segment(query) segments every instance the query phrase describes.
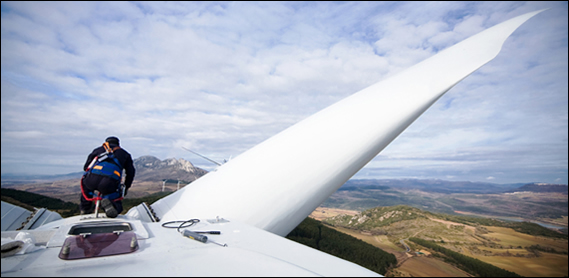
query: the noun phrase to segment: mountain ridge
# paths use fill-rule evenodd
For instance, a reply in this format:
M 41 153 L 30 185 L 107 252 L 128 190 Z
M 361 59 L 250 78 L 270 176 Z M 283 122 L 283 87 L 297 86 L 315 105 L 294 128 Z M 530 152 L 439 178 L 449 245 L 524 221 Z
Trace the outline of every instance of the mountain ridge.
M 568 186 L 563 184 L 559 184 L 537 183 L 529 183 L 531 184 L 526 184 L 519 188 L 506 191 L 506 193 L 525 192 L 556 192 L 568 194 Z
M 509 190 L 514 190 L 529 183 L 513 183 L 501 184 L 485 182 L 457 181 L 452 181 L 437 179 L 416 179 L 407 178 L 403 179 L 352 179 L 347 181 L 339 190 L 346 190 L 369 187 L 387 187 L 405 189 L 418 189 L 426 192 L 451 194 L 452 193 L 476 193 L 480 194 L 499 193 L 503 193 Z
M 185 182 L 191 182 L 208 173 L 206 170 L 196 167 L 189 161 L 183 159 L 169 158 L 162 160 L 150 155 L 146 155 L 138 158 L 133 161 L 134 166 L 136 170 L 135 179 L 139 181 L 179 180 Z
M 156 157 L 149 155 L 145 155 L 133 160 L 133 164 L 135 168 L 135 182 L 161 181 L 164 180 L 179 180 L 185 182 L 191 182 L 208 173 L 208 171 L 195 166 L 191 162 L 181 158 L 169 158 L 162 160 Z M 66 174 L 56 175 L 38 175 L 2 174 L 2 183 L 34 183 L 80 179 L 84 172 L 80 171 Z

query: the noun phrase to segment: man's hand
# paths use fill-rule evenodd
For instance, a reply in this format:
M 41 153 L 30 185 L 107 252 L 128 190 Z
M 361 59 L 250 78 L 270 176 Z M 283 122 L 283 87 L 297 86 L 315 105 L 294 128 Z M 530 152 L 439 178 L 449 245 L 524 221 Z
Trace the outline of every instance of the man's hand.
M 123 188 L 123 197 L 124 197 L 126 196 L 128 191 L 128 187 L 127 187 L 123 184 L 119 185 Z

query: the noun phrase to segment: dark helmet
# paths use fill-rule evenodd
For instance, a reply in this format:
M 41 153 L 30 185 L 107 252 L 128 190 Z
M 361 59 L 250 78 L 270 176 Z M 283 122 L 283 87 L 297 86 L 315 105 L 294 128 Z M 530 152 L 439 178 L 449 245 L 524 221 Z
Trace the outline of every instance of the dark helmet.
M 112 136 L 107 138 L 106 139 L 105 141 L 107 142 L 111 145 L 115 145 L 119 146 L 119 139 L 116 137 Z

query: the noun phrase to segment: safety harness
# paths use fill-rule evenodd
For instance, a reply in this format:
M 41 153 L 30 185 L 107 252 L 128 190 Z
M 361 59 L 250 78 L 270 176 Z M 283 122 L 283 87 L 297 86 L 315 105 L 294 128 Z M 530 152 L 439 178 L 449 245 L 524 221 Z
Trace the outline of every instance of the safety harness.
M 93 160 L 83 175 L 87 175 L 89 173 L 110 177 L 113 179 L 120 181 L 122 172 L 122 166 L 118 159 L 115 156 L 113 152 L 121 148 L 118 146 L 111 148 L 108 142 L 104 142 L 103 147 L 105 148 L 105 152 L 100 154 L 96 157 Z
M 121 148 L 118 146 L 111 148 L 108 142 L 102 143 L 105 150 L 105 152 L 100 154 L 94 158 L 86 170 L 81 180 L 81 191 L 84 198 L 89 201 L 98 201 L 104 198 L 114 201 L 118 201 L 124 199 L 123 185 L 119 186 L 116 192 L 101 196 L 101 193 L 96 197 L 94 192 L 90 192 L 91 198 L 88 197 L 83 188 L 83 179 L 89 174 L 94 174 L 109 177 L 120 182 L 121 180 L 122 166 L 118 159 L 115 156 L 113 152 Z

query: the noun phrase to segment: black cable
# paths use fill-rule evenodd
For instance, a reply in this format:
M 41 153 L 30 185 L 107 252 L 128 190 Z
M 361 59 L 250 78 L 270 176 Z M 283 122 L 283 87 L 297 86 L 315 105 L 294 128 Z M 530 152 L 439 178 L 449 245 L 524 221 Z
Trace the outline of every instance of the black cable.
M 199 219 L 189 219 L 191 220 L 181 221 L 171 221 L 163 223 L 161 226 L 165 228 L 177 228 L 177 231 L 180 232 L 180 229 L 190 227 L 197 223 L 201 222 L 200 221 Z M 201 234 L 221 234 L 221 232 L 219 231 L 191 231 L 193 232 Z M 175 223 L 182 223 L 176 227 L 177 226 L 166 226 Z M 187 223 L 191 223 L 190 224 L 185 226 L 183 225 Z
M 180 228 L 186 228 L 191 226 L 195 224 L 200 222 L 200 220 L 198 219 L 189 219 L 191 220 L 181 221 L 171 221 L 163 223 L 161 226 L 165 228 L 177 228 L 177 231 L 180 232 Z M 182 223 L 176 227 L 168 226 L 166 225 L 172 224 L 174 223 Z M 190 224 L 185 226 L 183 225 L 187 223 L 191 223 Z

